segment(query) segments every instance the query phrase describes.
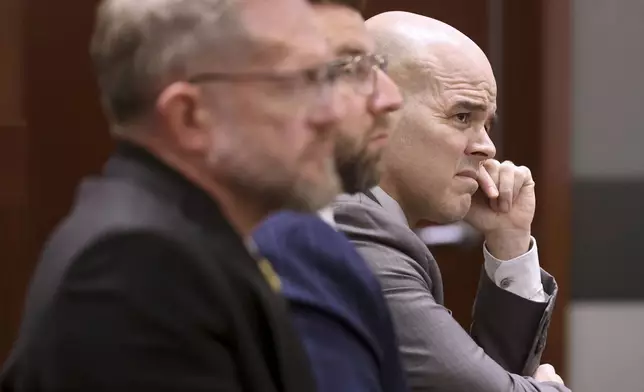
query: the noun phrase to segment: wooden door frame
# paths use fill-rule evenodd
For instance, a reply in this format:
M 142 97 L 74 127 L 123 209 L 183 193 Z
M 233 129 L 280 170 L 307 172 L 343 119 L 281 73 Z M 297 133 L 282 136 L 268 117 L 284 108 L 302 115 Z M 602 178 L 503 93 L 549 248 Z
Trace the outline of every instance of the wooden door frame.
M 503 83 L 500 93 L 503 102 L 502 115 L 503 130 L 502 135 L 503 158 L 512 160 L 530 167 L 536 182 L 537 209 L 533 230 L 534 235 L 538 240 L 540 261 L 543 268 L 555 277 L 559 285 L 559 292 L 549 331 L 547 348 L 543 357 L 543 363 L 551 363 L 563 377 L 567 374 L 565 364 L 566 338 L 566 310 L 570 299 L 571 223 L 571 30 L 572 19 L 570 0 L 503 0 Z

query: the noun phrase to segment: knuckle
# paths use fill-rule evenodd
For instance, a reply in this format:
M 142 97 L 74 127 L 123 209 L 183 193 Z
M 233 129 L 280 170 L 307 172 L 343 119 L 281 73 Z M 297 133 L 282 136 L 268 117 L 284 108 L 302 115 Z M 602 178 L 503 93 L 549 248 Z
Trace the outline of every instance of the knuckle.
M 517 170 L 515 166 L 502 164 L 500 168 L 500 171 L 507 174 L 507 175 L 511 175 L 513 176 L 517 174 Z
M 501 183 L 499 187 L 499 194 L 508 196 L 512 194 L 514 189 L 515 188 L 511 185 L 513 184 L 505 183 Z
M 508 160 L 505 161 L 501 164 L 502 166 L 515 167 L 515 165 L 512 161 Z

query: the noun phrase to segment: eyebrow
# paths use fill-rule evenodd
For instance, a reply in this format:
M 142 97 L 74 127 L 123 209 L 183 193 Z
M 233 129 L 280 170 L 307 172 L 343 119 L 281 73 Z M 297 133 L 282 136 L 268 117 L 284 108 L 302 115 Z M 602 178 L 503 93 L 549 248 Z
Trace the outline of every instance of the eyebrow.
M 473 112 L 476 111 L 485 112 L 488 110 L 488 106 L 482 103 L 475 102 L 467 100 L 456 101 L 458 102 L 451 106 L 455 109 L 462 109 Z

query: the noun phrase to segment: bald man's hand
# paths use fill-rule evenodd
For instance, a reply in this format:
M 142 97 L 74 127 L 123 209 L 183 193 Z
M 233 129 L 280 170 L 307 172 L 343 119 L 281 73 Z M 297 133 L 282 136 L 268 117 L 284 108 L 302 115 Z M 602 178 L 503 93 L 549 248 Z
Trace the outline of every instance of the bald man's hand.
M 530 246 L 531 226 L 534 216 L 536 202 L 535 197 L 535 185 L 530 170 L 524 166 L 517 166 L 509 161 L 501 162 L 491 159 L 482 164 L 479 171 L 479 189 L 473 198 L 471 208 L 465 219 L 470 224 L 484 234 L 488 251 L 499 260 L 509 260 L 517 257 L 527 252 Z

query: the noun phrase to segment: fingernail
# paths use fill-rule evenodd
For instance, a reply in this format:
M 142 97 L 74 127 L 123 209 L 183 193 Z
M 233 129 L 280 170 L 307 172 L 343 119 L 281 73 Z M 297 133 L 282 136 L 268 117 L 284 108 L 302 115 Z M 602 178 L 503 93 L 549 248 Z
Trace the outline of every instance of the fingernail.
M 495 198 L 499 196 L 499 193 L 495 186 L 491 186 L 488 188 L 490 191 L 490 195 Z

